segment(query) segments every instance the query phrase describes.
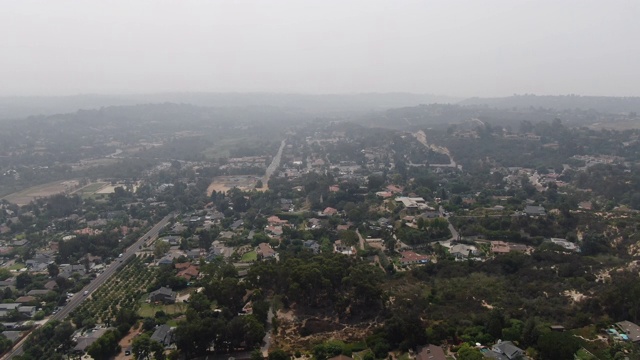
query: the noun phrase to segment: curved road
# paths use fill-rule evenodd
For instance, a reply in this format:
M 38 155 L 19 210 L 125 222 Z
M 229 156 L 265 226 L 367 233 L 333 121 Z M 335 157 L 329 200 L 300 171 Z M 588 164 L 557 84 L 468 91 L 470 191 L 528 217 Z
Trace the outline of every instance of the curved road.
M 148 239 L 154 239 L 167 224 L 174 215 L 170 214 L 153 226 L 150 230 L 141 237 L 124 252 L 121 257 L 116 259 L 100 274 L 79 292 L 75 294 L 59 312 L 49 317 L 47 321 L 52 320 L 63 320 L 75 309 L 93 292 L 106 282 L 121 267 L 127 262 L 127 260 L 134 256 L 138 249 L 144 245 Z M 1 360 L 10 359 L 16 356 L 22 355 L 24 352 L 22 348 L 27 336 L 12 348 L 12 350 L 3 356 Z M 84 295 L 85 290 L 88 295 Z

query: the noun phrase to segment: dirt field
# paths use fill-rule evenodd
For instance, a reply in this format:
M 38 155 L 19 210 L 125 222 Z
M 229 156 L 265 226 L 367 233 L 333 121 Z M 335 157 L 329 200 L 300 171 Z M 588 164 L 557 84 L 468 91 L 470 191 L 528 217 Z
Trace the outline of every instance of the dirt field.
M 74 191 L 79 186 L 79 182 L 76 180 L 63 180 L 33 187 L 19 192 L 8 195 L 3 199 L 20 206 L 28 204 L 35 199 L 49 196 L 61 193 Z
M 115 192 L 115 188 L 119 185 L 114 186 L 112 185 L 108 185 L 103 187 L 102 188 L 94 193 L 99 194 L 108 194 L 113 193 Z
M 334 318 L 303 315 L 298 314 L 293 310 L 279 310 L 277 316 L 279 323 L 278 331 L 274 338 L 274 345 L 288 351 L 293 351 L 303 348 L 307 348 L 319 343 L 332 339 L 348 342 L 358 341 L 371 334 L 376 327 L 381 325 L 377 318 L 366 321 L 351 323 L 343 323 Z
M 81 196 L 85 197 L 89 197 L 95 195 L 96 192 L 105 186 L 109 184 L 105 182 L 96 182 L 87 185 L 76 190 L 71 193 L 74 194 L 78 194 Z
M 134 338 L 142 332 L 142 327 L 141 327 L 136 330 L 132 330 L 118 343 L 121 347 L 121 351 L 115 358 L 115 360 L 118 360 L 133 359 L 133 355 L 124 355 L 125 350 L 130 346 L 131 346 Z
M 207 196 L 211 195 L 213 191 L 220 192 L 226 192 L 232 188 L 236 187 L 244 191 L 250 190 L 254 189 L 256 184 L 258 180 L 262 180 L 262 176 L 246 175 L 240 175 L 236 176 L 223 176 L 215 177 L 212 182 L 207 189 Z M 258 190 L 264 190 L 263 188 Z

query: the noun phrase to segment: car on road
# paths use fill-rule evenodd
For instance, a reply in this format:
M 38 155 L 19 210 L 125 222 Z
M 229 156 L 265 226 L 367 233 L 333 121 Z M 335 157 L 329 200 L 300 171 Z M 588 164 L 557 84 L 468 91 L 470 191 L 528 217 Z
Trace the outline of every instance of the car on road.
M 86 290 L 83 292 L 83 296 L 89 295 L 87 294 L 90 293 Z

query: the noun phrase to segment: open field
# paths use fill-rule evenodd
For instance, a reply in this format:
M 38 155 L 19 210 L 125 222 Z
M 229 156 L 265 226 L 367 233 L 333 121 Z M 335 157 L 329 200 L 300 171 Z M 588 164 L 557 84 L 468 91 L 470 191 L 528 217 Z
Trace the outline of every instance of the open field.
M 254 189 L 256 184 L 258 180 L 262 180 L 262 176 L 250 175 L 239 175 L 237 176 L 221 176 L 215 177 L 207 189 L 207 195 L 210 196 L 214 191 L 219 192 L 226 192 L 231 189 L 235 187 L 241 190 L 246 191 Z
M 230 138 L 218 138 L 214 140 L 214 145 L 208 148 L 203 151 L 203 155 L 208 159 L 213 159 L 230 156 L 230 149 L 238 146 L 244 144 L 250 143 L 258 139 L 250 137 L 232 137 Z
M 85 186 L 73 192 L 75 194 L 77 194 L 84 198 L 88 198 L 93 196 L 101 189 L 107 185 L 109 184 L 105 182 L 96 182 Z
M 5 196 L 4 199 L 12 203 L 14 203 L 20 206 L 25 205 L 36 199 L 50 196 L 61 193 L 70 192 L 76 189 L 79 185 L 79 180 L 62 180 L 54 182 L 37 186 L 36 186 Z
M 149 317 L 154 318 L 156 311 L 162 311 L 166 314 L 171 315 L 184 312 L 187 308 L 187 305 L 183 303 L 179 303 L 166 305 L 157 305 L 144 302 L 143 304 L 142 302 L 138 311 L 138 315 L 142 317 Z
M 71 166 L 73 171 L 79 171 L 89 169 L 93 167 L 111 165 L 116 163 L 120 160 L 113 158 L 102 158 L 98 159 L 88 160 L 83 160 Z
M 112 185 L 111 183 L 102 181 L 97 181 L 99 182 L 92 183 L 73 192 L 73 193 L 81 195 L 83 198 L 98 197 L 102 195 L 110 194 L 115 192 L 115 187 L 124 187 L 124 184 L 118 184 Z M 133 191 L 137 190 L 137 185 L 133 185 Z

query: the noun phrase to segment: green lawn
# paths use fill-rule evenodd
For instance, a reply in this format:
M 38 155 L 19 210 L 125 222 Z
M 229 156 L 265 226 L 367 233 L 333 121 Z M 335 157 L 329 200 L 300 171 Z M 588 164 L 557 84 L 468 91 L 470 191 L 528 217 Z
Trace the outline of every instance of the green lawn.
M 9 270 L 19 270 L 25 267 L 25 264 L 16 262 L 17 263 L 15 263 L 9 267 Z
M 107 182 L 97 182 L 88 185 L 76 191 L 76 194 L 80 194 L 83 199 L 92 199 L 97 200 L 97 199 L 105 197 L 106 194 L 97 194 L 96 192 L 110 184 Z
M 596 360 L 597 358 L 593 355 L 588 352 L 583 348 L 581 348 L 576 354 L 576 359 L 581 360 Z
M 99 190 L 106 185 L 108 185 L 108 183 L 104 182 L 96 182 L 98 183 L 93 183 L 86 186 L 79 190 L 78 191 L 78 192 L 90 194 L 88 193 L 94 193 Z
M 145 302 L 141 304 L 140 308 L 138 311 L 138 315 L 142 317 L 154 317 L 157 311 L 162 311 L 169 315 L 172 315 L 177 313 L 181 313 L 186 311 L 187 305 L 183 303 L 172 304 L 166 305 L 158 305 L 150 304 Z
M 257 255 L 256 251 L 251 251 L 244 254 L 241 259 L 241 262 L 252 262 L 257 260 Z

